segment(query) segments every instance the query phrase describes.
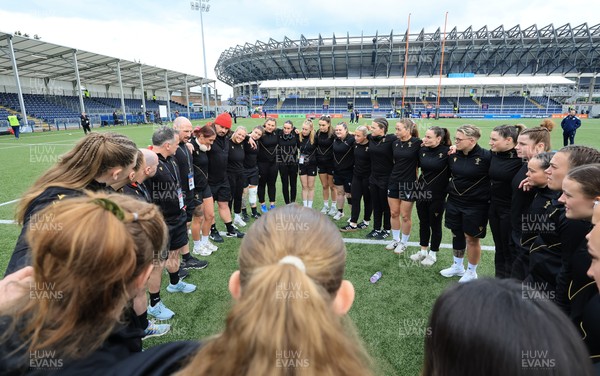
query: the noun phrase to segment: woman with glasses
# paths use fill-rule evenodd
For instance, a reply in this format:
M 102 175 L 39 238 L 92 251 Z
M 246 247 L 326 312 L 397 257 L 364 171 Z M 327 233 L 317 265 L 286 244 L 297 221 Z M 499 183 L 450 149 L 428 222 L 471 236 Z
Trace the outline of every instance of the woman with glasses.
M 451 230 L 453 235 L 453 247 L 454 261 L 451 267 L 439 271 L 441 275 L 445 277 L 461 276 L 459 282 L 467 282 L 477 278 L 476 269 L 481 257 L 481 250 L 480 239 L 485 237 L 488 218 L 488 213 L 490 197 L 490 186 L 489 169 L 491 158 L 491 151 L 481 148 L 478 144 L 481 134 L 480 129 L 472 125 L 463 125 L 457 129 L 455 138 L 456 152 L 449 157 L 449 168 L 451 175 L 448 190 L 449 191 L 446 209 L 445 226 Z M 466 272 L 463 263 L 465 250 L 468 256 L 468 267 Z

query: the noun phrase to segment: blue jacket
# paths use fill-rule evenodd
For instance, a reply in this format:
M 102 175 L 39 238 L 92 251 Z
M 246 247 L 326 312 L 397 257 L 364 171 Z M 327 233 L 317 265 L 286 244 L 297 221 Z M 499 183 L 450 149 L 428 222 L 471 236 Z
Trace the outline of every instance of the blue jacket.
M 576 116 L 573 116 L 569 115 L 563 119 L 561 123 L 561 127 L 562 127 L 564 133 L 569 134 L 573 133 L 581 126 L 581 122 L 579 118 Z

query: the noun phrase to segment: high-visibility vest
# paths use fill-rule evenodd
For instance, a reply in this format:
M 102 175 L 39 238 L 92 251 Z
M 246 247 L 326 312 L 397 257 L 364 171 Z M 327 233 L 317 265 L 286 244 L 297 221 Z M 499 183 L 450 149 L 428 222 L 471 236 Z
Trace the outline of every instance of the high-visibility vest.
M 10 126 L 20 126 L 19 120 L 18 119 L 16 115 L 10 115 L 7 117 L 9 122 Z

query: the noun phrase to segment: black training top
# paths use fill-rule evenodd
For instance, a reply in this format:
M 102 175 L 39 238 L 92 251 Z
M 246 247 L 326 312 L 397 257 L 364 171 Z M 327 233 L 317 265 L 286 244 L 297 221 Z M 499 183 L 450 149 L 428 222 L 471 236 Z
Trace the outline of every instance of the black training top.
M 371 161 L 371 178 L 374 182 L 381 181 L 385 184 L 386 190 L 392 170 L 394 162 L 393 157 L 393 144 L 398 138 L 393 134 L 388 134 L 383 136 L 368 136 L 369 143 L 368 146 L 368 151 Z
M 280 129 L 276 129 L 271 133 L 265 131 L 261 137 L 258 142 L 259 145 L 258 158 L 257 157 L 258 162 L 263 162 L 276 163 L 276 150 L 278 146 L 278 136 L 281 131 Z
M 417 171 L 419 158 L 418 157 L 422 142 L 422 140 L 416 137 L 411 137 L 409 140 L 405 141 L 398 139 L 392 144 L 394 163 L 390 177 L 390 182 L 415 182 L 417 179 Z
M 247 170 L 251 170 L 257 168 L 257 159 L 259 151 L 260 145 L 258 141 L 255 141 L 256 145 L 256 149 L 252 147 L 249 142 L 250 136 L 247 136 L 243 143 L 244 151 L 245 156 L 243 166 Z
M 508 208 L 511 204 L 512 196 L 512 191 L 511 184 L 514 177 L 522 167 L 522 159 L 517 156 L 517 152 L 513 149 L 503 152 L 492 152 L 492 158 L 490 164 L 489 173 L 491 188 L 491 202 Z
M 135 197 L 140 200 L 148 203 L 152 203 L 152 200 L 150 194 L 147 190 L 145 186 L 136 182 L 132 182 L 123 187 L 123 193 L 131 196 Z
M 553 199 L 546 211 L 537 217 L 531 218 L 525 217 L 522 224 L 525 229 L 526 222 L 537 234 L 533 240 L 529 242 L 529 279 L 549 286 L 548 290 L 556 290 L 555 302 L 568 314 L 569 306 L 565 299 L 567 292 L 563 290 L 567 284 L 557 279 L 563 263 L 571 256 L 572 252 L 583 240 L 589 229 L 589 224 L 583 221 L 567 219 L 565 213 L 564 205 Z M 534 222 L 533 226 L 529 225 Z
M 326 133 L 321 132 L 317 131 L 315 139 L 315 142 L 317 146 L 317 163 L 327 163 L 329 162 L 333 163 L 333 150 L 332 146 L 334 141 L 335 135 L 330 136 Z
M 371 161 L 369 151 L 368 153 L 369 141 L 364 144 L 359 144 L 355 142 L 354 147 L 354 165 L 353 176 L 361 178 L 368 178 L 371 173 Z
M 200 146 L 196 139 L 192 139 L 191 142 L 194 147 L 194 152 L 192 156 L 194 169 L 194 174 L 195 190 L 199 191 L 203 191 L 208 184 L 208 179 L 209 159 L 207 153 L 200 150 Z
M 450 175 L 448 163 L 448 155 L 449 147 L 440 143 L 437 147 L 431 148 L 422 146 L 419 151 L 419 165 L 421 169 L 421 173 L 418 180 L 421 188 L 424 192 L 431 192 L 431 199 L 445 199 L 448 182 Z
M 35 214 L 50 204 L 59 200 L 66 198 L 79 196 L 84 193 L 80 190 L 71 189 L 62 187 L 51 186 L 45 189 L 41 194 L 31 201 L 25 212 L 23 225 L 18 239 L 8 264 L 5 275 L 10 274 L 26 266 L 31 264 L 30 246 L 26 239 L 26 234 L 29 227 L 30 221 Z M 115 192 L 112 188 L 94 180 L 84 189 L 96 192 L 102 191 L 109 192 Z
M 521 222 L 522 214 L 526 212 L 535 196 L 537 189 L 533 186 L 529 191 L 525 191 L 519 187 L 520 183 L 526 178 L 526 173 L 528 169 L 527 163 L 523 163 L 522 167 L 516 172 L 511 182 L 511 214 L 510 214 L 512 229 L 517 233 L 521 232 Z
M 155 176 L 145 180 L 144 184 L 149 193 L 153 203 L 159 207 L 167 223 L 176 223 L 179 219 L 181 215 L 186 215 L 179 197 L 180 190 L 179 177 L 179 169 L 172 155 L 166 158 L 159 153 L 157 153 L 159 161 Z M 183 200 L 183 192 L 181 192 L 181 200 Z
M 353 153 L 354 149 L 355 139 L 353 135 L 348 134 L 343 141 L 337 137 L 334 140 L 332 147 L 333 151 L 334 165 L 334 171 L 340 171 L 353 170 L 355 158 Z
M 310 137 L 303 137 L 301 141 L 298 137 L 298 145 L 300 156 L 305 158 L 303 160 L 305 165 L 316 165 L 317 161 L 316 160 L 316 149 L 317 147 L 315 138 L 315 143 L 310 143 Z
M 211 148 L 207 153 L 209 160 L 209 170 L 208 179 L 209 185 L 214 186 L 219 185 L 228 180 L 227 171 L 229 148 L 230 150 L 230 140 L 225 136 L 218 136 L 218 134 Z
M 229 150 L 227 168 L 227 174 L 240 174 L 244 172 L 244 163 L 245 157 L 244 142 L 237 144 L 230 139 L 229 142 Z
M 485 204 L 490 202 L 490 185 L 488 172 L 491 159 L 491 151 L 482 148 L 477 144 L 466 156 L 462 151 L 458 151 L 448 158 L 451 176 L 448 188 L 449 195 L 448 199 L 465 205 L 474 204 Z
M 278 137 L 278 146 L 276 154 L 277 156 L 277 163 L 282 164 L 297 164 L 298 146 L 298 136 L 295 132 L 293 128 L 291 134 L 285 135 L 283 131 L 279 132 Z
M 179 182 L 182 188 L 182 191 L 187 194 L 190 191 L 189 186 L 189 175 L 193 173 L 193 167 L 192 154 L 187 148 L 186 143 L 180 142 L 176 151 L 175 155 L 173 156 L 176 162 L 179 169 L 179 175 L 180 180 Z

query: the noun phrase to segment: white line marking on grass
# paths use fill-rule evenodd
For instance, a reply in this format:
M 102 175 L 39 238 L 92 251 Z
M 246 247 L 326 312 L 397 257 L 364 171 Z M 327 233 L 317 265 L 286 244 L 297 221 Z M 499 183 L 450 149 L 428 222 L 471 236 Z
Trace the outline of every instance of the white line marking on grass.
M 3 206 L 11 204 L 19 201 L 21 199 L 16 199 L 14 200 L 2 203 L 0 203 L 0 207 Z
M 13 220 L 0 220 L 0 224 L 14 224 L 17 223 Z
M 345 243 L 363 244 L 380 245 L 385 245 L 389 244 L 391 240 L 375 240 L 367 239 L 347 238 L 343 238 Z M 495 251 L 495 247 L 491 246 L 486 246 L 482 245 L 481 248 L 482 250 L 491 251 Z M 453 249 L 451 244 L 443 243 L 440 244 L 440 248 L 447 249 Z M 420 244 L 416 242 L 409 242 L 408 245 L 415 247 L 420 247 Z

